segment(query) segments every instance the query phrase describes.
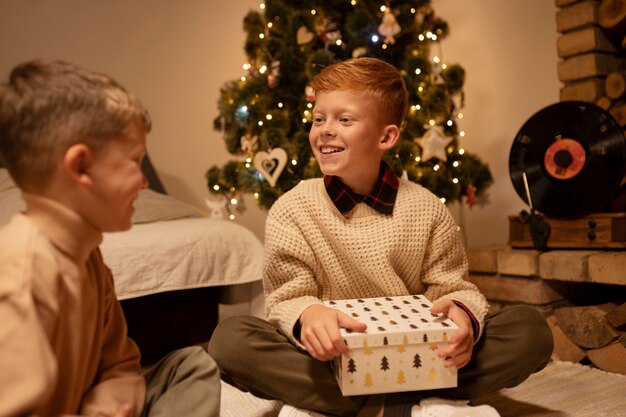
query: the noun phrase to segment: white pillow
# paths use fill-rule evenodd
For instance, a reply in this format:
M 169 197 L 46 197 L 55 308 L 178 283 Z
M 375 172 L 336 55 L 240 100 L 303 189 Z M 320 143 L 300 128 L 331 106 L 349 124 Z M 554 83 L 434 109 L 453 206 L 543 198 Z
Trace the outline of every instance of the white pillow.
M 139 196 L 134 204 L 135 210 L 132 221 L 137 224 L 171 220 L 186 218 L 203 217 L 207 215 L 196 207 L 178 200 L 170 196 L 158 193 L 150 189 L 145 189 L 140 192 Z M 9 222 L 13 215 L 25 209 L 25 205 L 21 196 L 21 191 L 13 181 L 9 174 L 7 169 L 0 168 L 0 227 Z

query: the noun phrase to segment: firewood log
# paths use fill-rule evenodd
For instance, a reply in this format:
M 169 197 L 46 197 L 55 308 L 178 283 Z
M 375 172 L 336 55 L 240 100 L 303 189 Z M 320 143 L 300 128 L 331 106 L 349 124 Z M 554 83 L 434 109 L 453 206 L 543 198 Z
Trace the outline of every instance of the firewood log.
M 570 340 L 561 329 L 558 324 L 556 317 L 553 314 L 546 319 L 552 331 L 554 344 L 553 355 L 556 359 L 566 361 L 577 363 L 584 359 L 586 355 L 584 350 L 583 350 Z
M 605 83 L 605 93 L 608 98 L 615 100 L 626 96 L 626 71 L 616 71 L 608 74 Z
M 587 356 L 595 366 L 605 371 L 618 373 L 626 375 L 626 347 L 617 341 L 606 346 L 600 348 L 587 351 Z
M 606 316 L 607 321 L 614 327 L 621 330 L 623 329 L 626 330 L 626 303 L 623 303 L 618 307 L 608 312 Z
M 584 307 L 563 307 L 556 310 L 555 315 L 560 327 L 567 336 L 575 343 L 579 346 L 588 349 L 593 349 L 602 347 L 607 345 L 619 336 L 617 332 L 610 326 L 606 319 L 606 312 L 601 307 L 595 306 L 586 306 Z
M 626 34 L 626 0 L 602 0 L 598 9 L 598 23 L 617 39 L 621 41 Z

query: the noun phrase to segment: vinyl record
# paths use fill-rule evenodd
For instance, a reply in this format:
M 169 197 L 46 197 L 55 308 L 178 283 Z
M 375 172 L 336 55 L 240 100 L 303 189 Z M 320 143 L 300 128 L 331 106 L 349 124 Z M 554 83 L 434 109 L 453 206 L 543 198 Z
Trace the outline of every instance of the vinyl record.
M 551 105 L 534 114 L 522 127 L 517 134 L 510 151 L 509 162 L 510 177 L 518 195 L 529 205 L 523 174 L 525 172 L 533 208 L 549 217 L 560 218 L 581 217 L 594 212 L 600 211 L 607 207 L 624 178 L 626 171 L 626 141 L 619 125 L 610 114 L 594 104 L 574 101 L 566 101 Z

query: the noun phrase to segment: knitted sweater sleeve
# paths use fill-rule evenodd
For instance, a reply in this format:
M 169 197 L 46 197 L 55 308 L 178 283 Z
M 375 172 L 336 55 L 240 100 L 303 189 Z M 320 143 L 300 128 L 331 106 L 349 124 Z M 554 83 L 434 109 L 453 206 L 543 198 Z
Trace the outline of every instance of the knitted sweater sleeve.
M 265 257 L 263 278 L 265 297 L 265 307 L 268 320 L 278 326 L 281 331 L 293 342 L 298 346 L 303 347 L 293 335 L 293 329 L 303 311 L 311 305 L 322 303 L 318 296 L 318 285 L 315 278 L 317 263 L 313 251 L 306 241 L 304 236 L 290 212 L 288 204 L 282 204 L 279 200 L 269 211 L 265 229 Z
M 460 301 L 467 307 L 478 321 L 480 326 L 480 331 L 476 338 L 477 341 L 481 336 L 488 307 L 487 301 L 475 285 L 467 281 L 468 266 L 464 248 L 459 238 L 454 220 L 446 207 L 439 203 L 435 203 L 435 214 L 431 227 L 431 235 L 425 255 L 421 275 L 421 282 L 426 285 L 425 296 L 431 300 L 435 301 L 441 298 Z

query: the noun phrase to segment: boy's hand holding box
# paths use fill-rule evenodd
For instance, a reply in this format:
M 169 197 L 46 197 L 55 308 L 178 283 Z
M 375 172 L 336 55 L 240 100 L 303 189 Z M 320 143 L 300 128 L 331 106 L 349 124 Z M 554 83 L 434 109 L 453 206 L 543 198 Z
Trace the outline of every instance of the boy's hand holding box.
M 458 328 L 452 321 L 441 314 L 437 315 L 430 313 L 432 303 L 422 295 L 326 301 L 324 305 L 340 310 L 356 320 L 366 323 L 368 327 L 363 334 L 341 328 L 340 332 L 351 351 L 350 355 L 337 357 L 334 361 L 334 369 L 341 391 L 345 396 L 431 389 L 453 387 L 457 386 L 457 371 L 455 367 L 447 368 L 443 367 L 443 359 L 437 356 L 438 350 Z

